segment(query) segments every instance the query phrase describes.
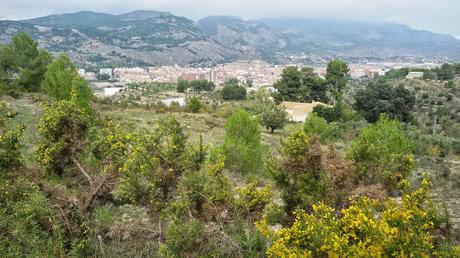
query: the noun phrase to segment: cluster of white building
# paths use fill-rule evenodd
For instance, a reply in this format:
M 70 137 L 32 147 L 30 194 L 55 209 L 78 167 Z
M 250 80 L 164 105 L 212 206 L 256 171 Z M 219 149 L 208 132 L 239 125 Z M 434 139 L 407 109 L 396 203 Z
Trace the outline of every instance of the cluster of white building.
M 231 63 L 223 64 L 210 68 L 198 68 L 174 66 L 149 67 L 145 68 L 138 67 L 132 68 L 104 68 L 99 70 L 99 74 L 109 75 L 113 79 L 117 81 L 126 83 L 143 82 L 167 82 L 174 83 L 180 80 L 186 80 L 190 81 L 194 80 L 203 79 L 214 82 L 217 86 L 221 85 L 230 78 L 236 78 L 243 83 L 250 84 L 255 88 L 272 86 L 275 82 L 281 78 L 282 70 L 288 66 L 293 66 L 304 67 L 300 64 L 278 65 L 269 64 L 263 61 L 240 61 Z M 405 66 L 404 64 L 349 64 L 349 76 L 353 79 L 360 79 L 365 78 L 372 79 L 378 76 L 382 76 L 391 69 L 395 69 L 403 67 L 414 67 L 414 64 Z M 79 73 L 88 80 L 96 80 L 96 74 L 91 72 L 86 72 L 80 68 Z M 326 67 L 315 67 L 313 71 L 323 78 L 326 72 Z M 429 68 L 435 65 L 423 64 L 423 67 Z M 417 74 L 411 74 L 410 78 L 421 76 Z

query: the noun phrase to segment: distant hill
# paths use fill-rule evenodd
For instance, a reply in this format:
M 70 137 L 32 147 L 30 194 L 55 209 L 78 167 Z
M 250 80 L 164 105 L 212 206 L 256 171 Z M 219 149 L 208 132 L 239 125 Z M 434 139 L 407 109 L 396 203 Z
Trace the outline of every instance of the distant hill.
M 73 59 L 80 63 L 89 63 L 124 65 L 148 65 L 179 64 L 210 61 L 221 62 L 233 56 L 238 56 L 236 52 L 212 41 L 200 30 L 196 27 L 194 22 L 184 17 L 176 16 L 166 12 L 148 11 L 135 11 L 130 13 L 115 15 L 91 12 L 81 12 L 69 14 L 53 15 L 33 19 L 18 21 L 0 21 L 0 39 L 5 41 L 19 31 L 26 31 L 39 41 L 42 46 L 54 52 L 60 52 L 64 51 L 70 54 Z
M 312 52 L 316 51 L 337 53 L 343 56 L 378 56 L 383 58 L 391 56 L 420 56 L 435 57 L 450 56 L 456 58 L 460 58 L 460 41 L 452 36 L 425 31 L 413 29 L 405 25 L 388 23 L 373 23 L 355 22 L 335 20 L 314 19 L 298 18 L 267 18 L 259 20 L 281 35 L 286 40 L 289 50 L 294 52 L 299 51 Z
M 176 16 L 168 12 L 148 11 L 141 10 L 118 15 L 91 12 L 87 11 L 67 14 L 60 14 L 19 21 L 0 21 L 0 41 L 6 42 L 17 32 L 26 31 L 44 47 L 53 52 L 66 52 L 76 61 L 81 64 L 126 66 L 201 63 L 215 63 L 241 59 L 263 59 L 274 62 L 283 61 L 285 56 L 305 54 L 314 54 L 325 59 L 336 58 L 355 58 L 384 59 L 401 57 L 444 58 L 460 59 L 460 41 L 450 36 L 424 31 L 412 29 L 405 25 L 393 24 L 381 24 L 298 18 L 269 18 L 249 21 L 227 16 L 215 16 L 207 17 L 196 22 L 184 17 Z

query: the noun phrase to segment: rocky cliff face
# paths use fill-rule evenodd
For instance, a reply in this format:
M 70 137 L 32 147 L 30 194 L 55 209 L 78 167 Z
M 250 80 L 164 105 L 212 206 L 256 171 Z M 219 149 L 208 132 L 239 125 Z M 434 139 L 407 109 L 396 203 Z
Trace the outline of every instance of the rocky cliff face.
M 200 63 L 215 63 L 241 59 L 265 59 L 269 61 L 278 61 L 278 56 L 306 53 L 313 53 L 319 56 L 334 57 L 361 57 L 372 56 L 385 57 L 410 55 L 419 56 L 441 56 L 460 57 L 460 41 L 450 36 L 412 29 L 404 25 L 359 23 L 291 18 L 283 18 L 246 21 L 238 18 L 223 16 L 216 16 L 204 18 L 196 23 L 189 19 L 166 12 L 148 11 L 136 11 L 119 15 L 90 12 L 54 15 L 19 21 L 0 21 L 0 41 L 6 42 L 17 32 L 26 31 L 45 48 L 53 52 L 66 52 L 79 64 L 117 65 L 130 66 Z

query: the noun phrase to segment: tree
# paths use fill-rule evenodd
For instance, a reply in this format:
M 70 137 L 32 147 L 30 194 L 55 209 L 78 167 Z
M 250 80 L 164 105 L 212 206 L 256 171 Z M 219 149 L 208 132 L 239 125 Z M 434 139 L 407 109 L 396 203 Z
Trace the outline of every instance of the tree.
M 281 79 L 274 84 L 274 87 L 279 91 L 273 95 L 277 102 L 286 101 L 294 101 L 307 102 L 315 100 L 320 101 L 327 101 L 328 99 L 326 95 L 327 88 L 324 80 L 314 73 L 313 68 L 305 67 L 300 70 L 294 66 L 283 68 Z
M 237 110 L 226 122 L 225 127 L 226 131 L 225 140 L 223 147 L 223 152 L 227 159 L 226 158 L 225 166 L 234 172 L 238 172 L 244 174 L 256 173 L 261 171 L 263 154 L 263 150 L 261 142 L 261 134 L 258 120 L 250 116 L 250 114 L 243 110 Z
M 282 129 L 287 121 L 287 114 L 286 110 L 282 107 L 277 105 L 273 102 L 270 102 L 264 106 L 260 114 L 259 113 L 261 124 L 264 126 L 268 129 L 270 129 L 273 134 L 274 130 L 279 128 Z
M 411 95 L 411 93 L 401 85 L 393 88 L 388 82 L 382 81 L 378 81 L 376 82 L 372 82 L 364 89 L 359 90 L 356 94 L 354 108 L 363 115 L 366 120 L 371 123 L 377 121 L 382 113 L 386 113 L 389 117 L 406 122 L 410 121 L 411 117 L 411 111 L 415 103 L 415 97 Z
M 314 72 L 313 68 L 307 67 L 305 67 L 301 70 L 303 74 L 303 83 L 304 87 L 308 88 L 309 94 L 309 101 L 313 101 L 328 102 L 329 100 L 326 93 L 327 93 L 327 82 L 316 74 Z
M 445 63 L 440 67 L 435 69 L 435 72 L 436 70 L 438 80 L 445 81 L 451 80 L 454 79 L 455 75 L 454 74 L 454 68 L 452 65 Z
M 38 91 L 40 88 L 40 84 L 45 74 L 47 65 L 51 62 L 51 55 L 47 52 L 38 48 L 38 44 L 24 32 L 21 32 L 13 36 L 11 43 L 8 45 L 0 48 L 0 75 L 4 78 L 1 78 L 5 87 L 9 90 L 19 90 L 24 89 L 30 91 Z
M 190 88 L 190 83 L 186 80 L 179 80 L 177 84 L 177 92 L 182 93 L 183 93 Z
M 205 91 L 210 92 L 214 90 L 215 86 L 213 82 L 205 80 L 194 80 L 190 82 L 190 87 L 196 92 L 200 92 Z
M 313 108 L 313 112 L 317 114 L 320 117 L 325 119 L 328 123 L 335 122 L 346 122 L 355 119 L 356 115 L 352 107 L 345 103 L 343 99 L 339 99 L 334 106 L 331 107 L 322 105 L 318 105 Z
M 102 81 L 106 81 L 110 79 L 111 77 L 110 75 L 106 73 L 101 73 L 103 74 L 98 74 L 97 77 L 98 80 Z
M 239 86 L 239 82 L 236 78 L 232 78 L 225 82 L 225 83 L 221 93 L 224 100 L 244 100 L 246 97 L 246 90 L 243 86 Z
M 68 56 L 64 54 L 62 54 L 48 66 L 45 76 L 41 86 L 43 91 L 44 92 L 56 100 L 70 100 L 73 93 L 76 101 L 80 106 L 88 109 L 93 96 L 92 90 L 88 86 L 87 82 L 77 73 L 77 67 L 73 64 Z
M 390 79 L 405 79 L 405 78 L 408 74 L 409 73 L 409 69 L 407 68 L 401 68 L 399 69 L 392 69 L 385 74 L 385 78 Z
M 338 98 L 340 98 L 342 94 L 343 88 L 346 86 L 347 82 L 346 75 L 349 71 L 348 66 L 346 63 L 340 60 L 333 60 L 328 63 L 326 71 L 326 80 L 330 86 L 330 90 L 333 97 L 333 104 L 335 105 Z

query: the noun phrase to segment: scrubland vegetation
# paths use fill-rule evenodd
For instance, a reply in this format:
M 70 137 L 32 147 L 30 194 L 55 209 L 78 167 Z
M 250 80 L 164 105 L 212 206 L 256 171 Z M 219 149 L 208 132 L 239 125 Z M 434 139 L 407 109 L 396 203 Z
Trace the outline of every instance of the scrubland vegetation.
M 325 78 L 315 75 L 311 69 L 286 68 L 274 94 L 265 91 L 249 92 L 236 80 L 229 80 L 221 90 L 207 81 L 189 82 L 180 81 L 177 85 L 132 85 L 121 97 L 110 99 L 95 99 L 86 82 L 76 74 L 76 67 L 65 54 L 53 59 L 24 34 L 19 34 L 11 44 L 0 47 L 0 88 L 2 93 L 0 108 L 0 257 L 11 257 L 291 257 L 460 257 L 459 232 L 460 213 L 455 205 L 460 197 L 460 134 L 460 86 L 458 65 L 446 65 L 434 71 L 437 79 L 405 80 L 396 75 L 405 71 L 392 71 L 389 76 L 369 81 L 351 81 L 346 78 L 347 64 L 336 59 L 329 64 Z M 286 111 L 276 104 L 283 100 L 328 102 L 329 106 L 318 106 L 302 125 L 288 122 Z M 186 106 L 158 104 L 159 96 L 178 91 L 187 98 Z

